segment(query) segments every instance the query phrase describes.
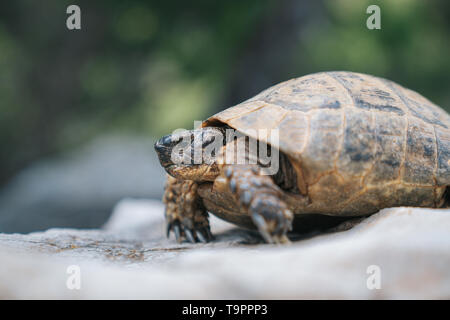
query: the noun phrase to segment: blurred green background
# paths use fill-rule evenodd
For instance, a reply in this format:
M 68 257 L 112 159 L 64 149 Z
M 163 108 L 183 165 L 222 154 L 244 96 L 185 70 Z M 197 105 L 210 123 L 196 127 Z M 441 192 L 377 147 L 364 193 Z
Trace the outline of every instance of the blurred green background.
M 50 0 L 18 0 L 0 2 L 0 188 L 6 188 L 18 173 L 41 159 L 58 157 L 78 148 L 100 135 L 131 135 L 153 137 L 172 132 L 175 128 L 191 128 L 194 122 L 250 97 L 269 86 L 290 78 L 325 70 L 347 70 L 367 73 L 388 78 L 421 93 L 450 112 L 450 1 L 401 0 L 377 1 L 344 0 L 310 1 L 290 0 L 190 1 L 84 0 L 76 1 Z M 81 9 L 81 30 L 71 31 L 66 28 L 66 7 L 76 3 Z M 381 30 L 367 30 L 366 25 L 366 9 L 372 3 L 381 7 Z

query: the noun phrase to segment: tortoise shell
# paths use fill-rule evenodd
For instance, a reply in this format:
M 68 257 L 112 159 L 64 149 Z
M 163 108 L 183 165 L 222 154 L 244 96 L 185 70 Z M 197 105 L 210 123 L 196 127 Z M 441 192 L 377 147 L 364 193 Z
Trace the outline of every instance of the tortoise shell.
M 279 143 L 275 145 L 275 141 L 264 141 L 275 146 L 288 157 L 296 172 L 298 188 L 302 196 L 287 194 L 288 202 L 295 214 L 320 214 L 346 216 L 360 216 L 374 213 L 385 207 L 404 206 L 439 207 L 443 205 L 445 189 L 450 185 L 450 117 L 445 111 L 417 93 L 388 80 L 364 74 L 349 72 L 323 72 L 309 75 L 283 82 L 264 91 L 249 100 L 216 114 L 203 122 L 203 126 L 215 126 L 225 124 L 254 138 L 255 129 L 279 129 Z M 206 206 L 215 211 L 219 211 L 213 202 L 205 199 Z M 212 195 L 203 195 L 207 198 Z

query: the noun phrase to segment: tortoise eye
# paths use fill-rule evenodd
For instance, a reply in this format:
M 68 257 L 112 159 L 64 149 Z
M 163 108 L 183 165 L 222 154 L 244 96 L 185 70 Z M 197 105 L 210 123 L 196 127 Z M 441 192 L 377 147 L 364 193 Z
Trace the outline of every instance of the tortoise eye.
M 215 137 L 213 136 L 208 136 L 205 138 L 203 138 L 202 143 L 202 147 L 205 147 L 213 142 Z

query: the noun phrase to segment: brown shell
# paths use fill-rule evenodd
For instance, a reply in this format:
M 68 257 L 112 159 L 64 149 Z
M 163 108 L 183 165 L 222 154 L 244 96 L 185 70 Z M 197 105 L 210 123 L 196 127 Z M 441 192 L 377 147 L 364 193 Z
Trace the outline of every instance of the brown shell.
M 443 110 L 419 94 L 388 80 L 363 74 L 348 72 L 322 72 L 294 79 L 275 85 L 243 103 L 227 109 L 207 119 L 202 126 L 210 126 L 223 123 L 255 138 L 253 129 L 279 129 L 279 149 L 290 157 L 299 178 L 298 185 L 303 195 L 308 197 L 309 201 L 297 201 L 295 195 L 287 195 L 296 213 L 320 213 L 334 215 L 361 215 L 375 212 L 382 208 L 402 205 L 434 207 L 440 206 L 446 186 L 450 186 L 450 116 Z

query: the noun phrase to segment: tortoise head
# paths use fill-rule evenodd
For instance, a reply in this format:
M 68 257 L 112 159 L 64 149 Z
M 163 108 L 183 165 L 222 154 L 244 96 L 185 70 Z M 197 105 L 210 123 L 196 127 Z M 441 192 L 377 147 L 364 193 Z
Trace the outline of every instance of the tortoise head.
M 185 180 L 204 181 L 213 181 L 219 173 L 219 169 L 216 160 L 219 153 L 225 142 L 224 130 L 222 128 L 208 127 L 191 130 L 185 130 L 164 136 L 156 142 L 154 146 L 159 158 L 160 163 L 169 174 L 177 179 Z

